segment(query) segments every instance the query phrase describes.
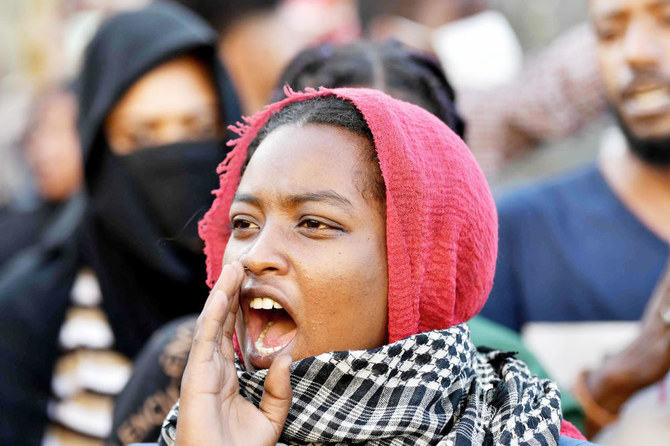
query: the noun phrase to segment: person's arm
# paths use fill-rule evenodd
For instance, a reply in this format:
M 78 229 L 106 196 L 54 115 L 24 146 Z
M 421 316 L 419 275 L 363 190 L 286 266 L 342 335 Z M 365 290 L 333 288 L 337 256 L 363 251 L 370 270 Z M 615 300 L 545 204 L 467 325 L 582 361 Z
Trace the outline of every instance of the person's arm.
M 281 355 L 274 360 L 266 376 L 264 393 L 258 408 L 239 394 L 239 385 L 234 359 L 233 335 L 236 317 L 239 307 L 239 291 L 244 275 L 243 268 L 239 262 L 224 266 L 220 277 L 205 305 L 197 323 L 191 350 L 182 381 L 175 446 L 204 445 L 263 445 L 274 446 L 280 437 L 292 398 L 289 375 L 291 356 Z
M 494 175 L 508 159 L 516 157 L 540 143 L 569 135 L 596 119 L 606 108 L 597 62 L 595 39 L 589 24 L 580 24 L 563 33 L 549 46 L 526 63 L 517 79 L 510 83 L 489 91 L 462 90 L 458 92 L 459 107 L 468 122 L 466 140 L 487 175 Z
M 587 418 L 586 432 L 588 436 L 594 435 L 603 427 L 616 419 L 623 404 L 636 392 L 661 380 L 670 369 L 670 261 L 655 289 L 643 315 L 640 335 L 620 353 L 609 358 L 597 369 L 583 372 L 575 387 L 575 396 L 583 407 Z

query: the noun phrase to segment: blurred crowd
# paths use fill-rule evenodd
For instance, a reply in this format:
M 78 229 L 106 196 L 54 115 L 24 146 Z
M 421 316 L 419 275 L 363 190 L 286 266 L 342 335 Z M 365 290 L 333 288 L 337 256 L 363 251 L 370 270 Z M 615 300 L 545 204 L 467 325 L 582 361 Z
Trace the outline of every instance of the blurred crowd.
M 204 255 L 197 224 L 212 203 L 211 191 L 219 187 L 215 172 L 229 150 L 225 142 L 235 135 L 227 127 L 285 97 L 286 91 L 322 87 L 370 87 L 423 107 L 438 117 L 466 142 L 494 190 L 500 227 L 496 275 L 489 301 L 470 323 L 474 344 L 518 352 L 536 374 L 554 379 L 562 390 L 563 415 L 596 443 L 611 446 L 634 444 L 670 445 L 670 180 L 670 2 L 655 0 L 526 1 L 436 0 L 16 0 L 0 6 L 0 219 L 0 444 L 91 445 L 155 441 L 167 412 L 177 400 L 197 315 L 208 295 Z

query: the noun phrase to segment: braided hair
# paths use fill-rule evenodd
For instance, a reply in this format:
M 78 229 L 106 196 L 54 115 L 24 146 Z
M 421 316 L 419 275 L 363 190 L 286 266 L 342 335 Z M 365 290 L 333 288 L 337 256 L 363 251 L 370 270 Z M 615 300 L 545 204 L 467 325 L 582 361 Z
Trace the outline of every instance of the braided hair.
M 325 44 L 303 50 L 288 66 L 281 75 L 279 86 L 273 96 L 273 102 L 283 98 L 283 86 L 287 84 L 295 90 L 302 90 L 307 87 L 317 88 L 321 86 L 330 88 L 349 87 L 367 87 L 384 91 L 394 97 L 420 106 L 434 114 L 459 135 L 463 137 L 465 130 L 465 124 L 455 105 L 455 94 L 437 60 L 430 55 L 413 50 L 397 41 L 389 41 L 382 43 L 361 41 L 341 46 Z

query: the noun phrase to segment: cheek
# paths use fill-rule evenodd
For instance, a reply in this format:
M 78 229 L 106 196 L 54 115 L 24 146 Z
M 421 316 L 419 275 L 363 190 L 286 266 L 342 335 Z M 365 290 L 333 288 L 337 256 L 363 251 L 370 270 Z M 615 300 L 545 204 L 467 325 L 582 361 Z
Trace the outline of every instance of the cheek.
M 609 47 L 599 49 L 599 61 L 600 73 L 605 89 L 605 91 L 610 101 L 615 101 L 619 95 L 620 85 L 620 81 L 619 80 L 624 73 L 622 73 L 623 65 L 619 53 L 622 51 L 608 46 Z
M 331 346 L 328 350 L 337 349 L 368 348 L 381 345 L 379 341 L 386 336 L 387 302 L 387 272 L 385 250 L 371 239 L 363 239 L 341 247 L 331 255 L 314 264 L 320 265 L 319 269 L 303 276 L 306 287 L 301 290 L 305 298 L 309 329 L 305 334 L 309 336 L 315 336 L 325 328 L 327 328 L 329 342 L 336 337 L 342 345 Z
M 359 293 L 353 296 L 354 301 L 349 309 L 359 313 L 358 317 L 370 321 L 373 329 L 383 321 L 383 329 L 386 333 L 388 285 L 388 273 L 386 255 L 386 251 L 377 249 L 371 247 L 366 256 L 359 256 L 360 265 L 357 271 L 358 275 L 354 276 L 355 284 L 359 289 Z

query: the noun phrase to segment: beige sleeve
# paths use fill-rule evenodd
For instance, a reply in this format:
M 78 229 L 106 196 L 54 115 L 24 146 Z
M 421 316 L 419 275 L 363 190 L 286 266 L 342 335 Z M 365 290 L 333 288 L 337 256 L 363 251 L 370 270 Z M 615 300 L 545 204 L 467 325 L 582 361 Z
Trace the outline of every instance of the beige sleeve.
M 466 140 L 487 175 L 494 176 L 505 162 L 543 142 L 569 135 L 596 119 L 606 108 L 596 57 L 596 38 L 589 24 L 584 23 L 570 29 L 557 38 L 551 45 L 527 61 L 518 78 L 509 84 L 487 91 L 464 90 L 458 93 L 459 107 L 467 121 Z

